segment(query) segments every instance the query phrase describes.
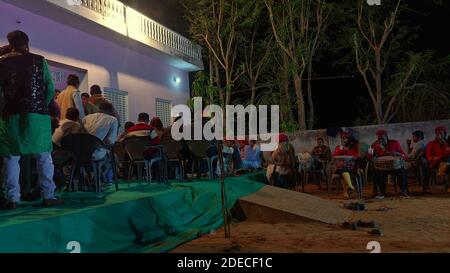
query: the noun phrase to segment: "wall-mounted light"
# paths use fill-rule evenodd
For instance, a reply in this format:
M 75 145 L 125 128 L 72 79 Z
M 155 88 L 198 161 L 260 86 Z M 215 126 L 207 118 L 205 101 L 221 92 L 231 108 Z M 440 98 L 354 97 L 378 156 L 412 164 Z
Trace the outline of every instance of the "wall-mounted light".
M 174 77 L 174 79 L 173 79 L 176 84 L 178 84 L 182 81 L 181 80 L 179 77 Z

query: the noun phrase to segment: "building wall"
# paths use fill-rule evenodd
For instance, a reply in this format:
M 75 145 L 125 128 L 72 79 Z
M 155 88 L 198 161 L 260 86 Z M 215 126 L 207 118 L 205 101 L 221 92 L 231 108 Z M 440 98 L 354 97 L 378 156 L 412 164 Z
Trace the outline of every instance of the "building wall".
M 406 139 L 412 139 L 412 132 L 419 130 L 423 131 L 425 135 L 425 143 L 427 143 L 435 138 L 435 133 L 434 131 L 437 126 L 445 126 L 449 132 L 450 130 L 450 120 L 441 120 L 437 121 L 432 121 L 409 123 L 390 124 L 378 126 L 378 125 L 354 127 L 350 127 L 354 132 L 357 139 L 362 143 L 371 144 L 377 139 L 375 134 L 378 129 L 384 129 L 388 131 L 390 139 L 397 139 L 406 153 L 407 151 Z M 335 137 L 327 137 L 326 130 L 314 130 L 312 131 L 305 131 L 289 134 L 289 139 L 294 146 L 297 152 L 311 152 L 316 144 L 316 136 L 323 136 L 332 150 L 338 145 L 340 145 L 340 139 L 339 135 Z
M 88 92 L 89 85 L 98 84 L 103 87 L 109 87 L 129 92 L 129 115 L 131 120 L 135 120 L 138 113 L 145 111 L 151 115 L 155 115 L 155 98 L 161 98 L 172 101 L 173 106 L 180 103 L 185 104 L 189 97 L 189 76 L 187 72 L 175 68 L 152 57 L 138 53 L 127 48 L 70 27 L 70 21 L 65 25 L 37 15 L 9 4 L 0 1 L 0 46 L 7 44 L 6 36 L 8 32 L 17 29 L 24 31 L 29 35 L 31 52 L 45 56 L 48 60 L 74 67 L 82 71 L 86 70 L 87 74 L 80 88 L 82 92 Z M 180 78 L 180 82 L 176 83 L 174 78 Z

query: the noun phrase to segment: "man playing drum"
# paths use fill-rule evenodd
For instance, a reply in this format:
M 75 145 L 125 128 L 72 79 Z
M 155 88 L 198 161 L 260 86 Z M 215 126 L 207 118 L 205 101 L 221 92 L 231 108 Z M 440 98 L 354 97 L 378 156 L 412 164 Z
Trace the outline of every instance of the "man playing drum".
M 447 139 L 447 132 L 445 127 L 440 126 L 435 129 L 436 136 L 435 140 L 432 141 L 427 144 L 426 151 L 427 159 L 429 163 L 431 169 L 438 170 L 438 174 L 443 176 L 448 168 L 450 161 L 450 146 Z
M 408 198 L 408 189 L 407 174 L 403 164 L 403 162 L 407 157 L 397 140 L 391 140 L 388 138 L 388 134 L 386 130 L 378 130 L 376 133 L 377 137 L 377 141 L 374 142 L 369 150 L 368 159 L 375 159 L 374 182 L 374 194 L 377 199 L 383 199 L 386 195 L 386 187 L 387 175 L 390 174 L 397 179 L 397 182 L 400 182 L 402 196 Z M 385 167 L 377 167 L 377 165 L 385 165 Z M 380 192 L 378 195 L 378 189 Z
M 341 132 L 341 145 L 337 146 L 336 147 L 332 157 L 343 156 L 349 156 L 353 157 L 353 165 L 345 164 L 345 163 L 337 169 L 336 173 L 340 174 L 343 180 L 344 198 L 350 198 L 354 190 L 354 188 L 352 184 L 350 172 L 355 168 L 354 163 L 358 158 L 359 154 L 358 141 L 352 136 L 347 132 Z

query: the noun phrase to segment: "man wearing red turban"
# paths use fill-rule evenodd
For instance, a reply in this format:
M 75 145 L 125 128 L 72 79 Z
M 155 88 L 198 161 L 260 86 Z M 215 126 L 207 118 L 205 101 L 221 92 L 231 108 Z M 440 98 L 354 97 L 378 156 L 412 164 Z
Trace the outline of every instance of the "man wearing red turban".
M 368 159 L 375 158 L 386 156 L 399 156 L 406 160 L 407 156 L 402 149 L 400 144 L 397 140 L 393 140 L 389 139 L 388 134 L 386 130 L 381 129 L 376 131 L 377 139 L 372 145 L 368 155 Z M 408 187 L 407 174 L 405 168 L 401 168 L 401 169 L 389 171 L 390 172 L 375 170 L 374 173 L 374 193 L 378 199 L 383 199 L 386 195 L 386 187 L 387 175 L 391 174 L 397 178 L 397 181 L 401 183 L 401 189 L 403 197 L 408 197 Z M 378 189 L 381 192 L 378 196 Z
M 336 146 L 333 156 L 352 156 L 356 162 L 359 156 L 359 144 L 357 140 L 350 133 L 346 132 L 341 132 L 341 145 Z M 352 184 L 350 172 L 353 171 L 355 166 L 348 166 L 344 165 L 337 170 L 338 175 L 339 173 L 343 179 L 343 183 L 344 195 L 345 198 L 350 198 L 353 191 L 354 191 L 354 187 Z
M 446 164 L 450 163 L 450 148 L 447 138 L 447 132 L 445 127 L 440 126 L 435 129 L 436 138 L 432 141 L 427 144 L 426 152 L 428 161 L 431 169 L 437 169 L 441 163 Z M 445 170 L 445 166 L 441 169 Z
M 293 189 L 296 183 L 295 178 L 295 174 L 296 166 L 295 168 L 296 161 L 295 152 L 294 148 L 289 142 L 288 136 L 282 133 L 277 136 L 278 143 L 279 141 L 278 147 L 272 154 L 272 158 L 277 167 L 273 175 L 275 175 L 275 185 L 280 187 Z

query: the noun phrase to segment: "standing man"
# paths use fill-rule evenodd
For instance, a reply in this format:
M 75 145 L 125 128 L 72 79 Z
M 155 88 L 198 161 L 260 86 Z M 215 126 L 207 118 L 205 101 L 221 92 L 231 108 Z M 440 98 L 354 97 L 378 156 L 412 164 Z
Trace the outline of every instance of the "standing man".
M 98 107 L 90 102 L 90 95 L 87 93 L 82 93 L 81 96 L 84 109 L 85 113 L 86 116 L 92 114 L 98 113 L 99 111 Z
M 67 85 L 66 89 L 59 94 L 57 98 L 57 102 L 60 106 L 61 112 L 60 120 L 63 120 L 65 117 L 68 109 L 74 107 L 79 110 L 79 114 L 81 121 L 85 117 L 85 113 L 84 108 L 81 97 L 81 93 L 78 89 L 80 85 L 80 81 L 77 75 L 72 74 L 67 77 Z
M 3 98 L 0 121 L 0 154 L 4 161 L 3 171 L 7 202 L 4 209 L 15 209 L 21 200 L 19 179 L 20 169 L 19 161 L 22 155 L 34 155 L 37 162 L 37 168 L 44 206 L 61 204 L 62 200 L 55 198 L 54 193 L 56 187 L 53 181 L 54 168 L 51 155 L 52 146 L 51 119 L 49 113 L 49 105 L 54 95 L 54 86 L 47 62 L 44 57 L 30 53 L 28 44 L 30 39 L 23 31 L 15 31 L 8 34 L 7 38 L 12 51 L 0 58 L 0 93 Z
M 98 85 L 92 85 L 90 89 L 90 95 L 91 95 L 89 99 L 90 103 L 97 107 L 98 107 L 103 103 L 110 103 L 112 106 L 112 104 L 108 99 L 103 96 L 103 93 L 100 86 Z M 120 117 L 113 105 L 113 116 L 116 117 L 119 122 L 119 127 L 121 126 L 120 121 Z

